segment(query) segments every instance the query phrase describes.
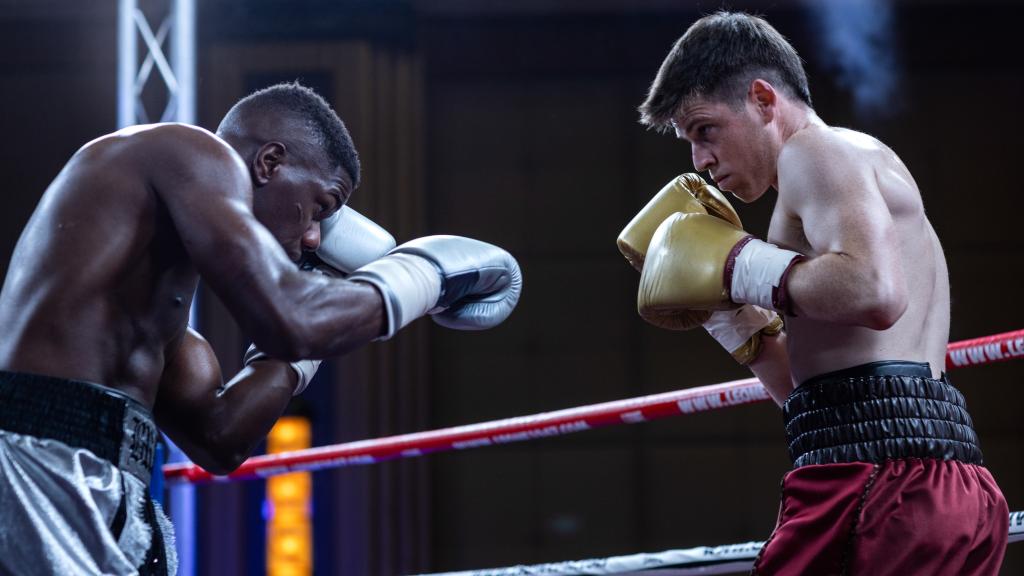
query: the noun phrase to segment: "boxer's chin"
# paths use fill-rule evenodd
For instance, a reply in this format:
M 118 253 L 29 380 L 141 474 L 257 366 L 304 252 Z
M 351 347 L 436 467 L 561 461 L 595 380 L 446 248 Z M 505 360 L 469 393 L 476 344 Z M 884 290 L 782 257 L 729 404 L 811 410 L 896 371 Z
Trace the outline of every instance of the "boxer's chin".
M 726 182 L 733 185 L 726 188 L 722 188 L 722 190 L 730 193 L 734 197 L 744 203 L 749 203 L 753 200 L 750 193 L 750 188 L 737 182 L 726 179 Z
M 734 188 L 724 189 L 723 190 L 727 191 L 744 204 L 749 204 L 754 202 L 761 198 L 767 190 L 767 188 L 755 190 L 755 187 L 737 184 Z

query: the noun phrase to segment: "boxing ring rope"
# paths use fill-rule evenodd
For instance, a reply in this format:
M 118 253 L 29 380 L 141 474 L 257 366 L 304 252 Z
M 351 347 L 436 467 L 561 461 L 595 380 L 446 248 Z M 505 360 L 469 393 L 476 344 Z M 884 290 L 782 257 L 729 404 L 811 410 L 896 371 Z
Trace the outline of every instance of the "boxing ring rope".
M 285 473 L 371 464 L 401 457 L 419 456 L 428 453 L 500 444 L 561 435 L 621 423 L 635 423 L 770 400 L 770 396 L 755 377 L 729 382 L 531 415 L 428 431 L 252 457 L 230 474 L 223 476 L 214 475 L 193 464 L 171 464 L 163 467 L 167 484 L 195 483 L 259 478 Z M 992 363 L 1024 356 L 1024 329 L 952 343 L 947 347 L 946 369 Z
M 652 553 L 644 553 L 612 557 L 529 565 L 522 565 L 500 568 L 428 574 L 423 576 L 550 576 L 614 574 L 624 575 L 633 574 L 648 574 L 652 576 L 679 576 L 728 574 L 749 571 L 764 541 L 710 547 L 705 546 Z M 1010 512 L 1009 523 L 1009 543 L 1024 540 L 1024 512 Z

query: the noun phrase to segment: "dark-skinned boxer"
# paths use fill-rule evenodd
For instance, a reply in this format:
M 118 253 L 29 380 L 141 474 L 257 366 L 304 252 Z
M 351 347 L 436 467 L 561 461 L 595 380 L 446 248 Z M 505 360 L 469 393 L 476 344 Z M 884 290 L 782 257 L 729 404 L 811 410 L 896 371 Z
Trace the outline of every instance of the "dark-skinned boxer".
M 388 233 L 345 207 L 360 178 L 358 156 L 344 124 L 318 94 L 294 83 L 258 91 L 234 105 L 214 133 L 193 126 L 166 124 L 131 127 L 86 143 L 71 159 L 42 196 L 14 251 L 0 299 L 0 526 L 0 573 L 19 573 L 29 565 L 42 574 L 175 573 L 169 524 L 146 492 L 158 426 L 195 462 L 218 474 L 237 468 L 266 434 L 292 398 L 310 382 L 319 359 L 339 355 L 376 339 L 389 338 L 414 319 L 429 314 L 442 326 L 474 331 L 498 325 L 514 310 L 522 281 L 515 258 L 496 246 L 468 238 L 436 235 L 396 246 Z M 243 370 L 226 381 L 209 344 L 187 324 L 192 296 L 201 277 L 254 341 Z M 312 253 L 349 276 L 342 279 L 299 269 L 304 254 Z

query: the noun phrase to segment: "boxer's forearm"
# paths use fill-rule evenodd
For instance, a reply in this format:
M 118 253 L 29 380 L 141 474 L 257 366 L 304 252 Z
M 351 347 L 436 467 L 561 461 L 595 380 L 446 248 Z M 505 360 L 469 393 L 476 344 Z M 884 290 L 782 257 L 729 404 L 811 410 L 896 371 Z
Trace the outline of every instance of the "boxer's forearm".
M 251 233 L 220 240 L 219 255 L 214 262 L 196 261 L 200 275 L 218 296 L 245 332 L 251 334 L 257 347 L 273 357 L 291 360 L 337 356 L 381 336 L 384 324 L 384 306 L 382 296 L 371 286 L 303 271 L 287 258 L 279 246 L 269 246 L 268 232 L 253 223 Z
M 384 303 L 381 295 L 374 287 L 367 284 L 323 277 L 309 278 L 311 274 L 301 272 L 303 276 L 292 285 L 285 285 L 280 296 L 285 303 L 278 302 L 275 310 L 264 310 L 263 314 L 273 314 L 275 320 L 250 327 L 241 322 L 252 334 L 255 345 L 272 357 L 291 361 L 310 358 L 319 359 L 342 355 L 383 335 L 385 320 Z
M 786 347 L 786 334 L 783 332 L 776 336 L 766 336 L 762 338 L 761 343 L 762 348 L 756 359 L 750 362 L 748 366 L 756 377 L 760 380 L 775 402 L 781 406 L 794 387 L 791 375 L 788 355 Z
M 285 362 L 261 361 L 245 367 L 217 393 L 215 403 L 211 408 L 211 417 L 208 425 L 214 432 L 220 459 L 234 469 L 250 456 L 255 449 L 264 439 L 290 403 L 297 379 L 295 371 Z
M 237 468 L 253 451 L 265 437 L 291 401 L 297 375 L 286 362 L 262 361 L 243 368 L 231 381 L 217 389 L 210 387 L 203 395 L 207 398 L 198 406 L 194 407 L 186 422 L 176 417 L 173 427 L 162 423 L 163 428 L 192 461 L 214 474 L 225 474 Z
M 785 287 L 795 316 L 841 324 L 863 326 L 878 330 L 887 329 L 897 322 L 906 309 L 908 302 L 906 285 L 901 275 L 886 273 L 848 254 L 829 253 L 801 262 L 792 267 Z
M 214 473 L 226 473 L 241 464 L 265 436 L 291 400 L 299 378 L 288 362 L 260 361 L 244 368 L 225 385 L 219 364 L 209 344 L 195 331 L 188 329 L 178 347 L 170 352 L 153 409 L 158 426 L 196 463 Z

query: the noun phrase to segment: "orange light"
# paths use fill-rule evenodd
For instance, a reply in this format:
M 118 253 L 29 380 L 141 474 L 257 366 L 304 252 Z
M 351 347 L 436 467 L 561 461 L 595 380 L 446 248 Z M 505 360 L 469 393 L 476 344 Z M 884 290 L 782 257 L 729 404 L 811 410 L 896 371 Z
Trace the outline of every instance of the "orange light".
M 294 501 L 298 500 L 303 504 L 310 499 L 312 488 L 311 479 L 309 473 L 291 473 L 283 475 L 268 478 L 267 487 L 268 496 L 275 502 Z
M 267 439 L 267 453 L 273 453 L 310 447 L 311 437 L 311 427 L 309 421 L 305 418 L 293 416 L 285 416 L 280 418 L 271 431 Z
M 309 472 L 296 472 L 272 477 L 267 480 L 266 497 L 272 511 L 267 523 L 267 574 L 273 576 L 308 576 L 312 574 L 312 527 L 309 513 L 312 505 L 312 478 Z M 295 416 L 283 416 L 278 421 L 267 436 L 267 454 L 309 448 L 311 443 L 311 425 L 308 419 Z

